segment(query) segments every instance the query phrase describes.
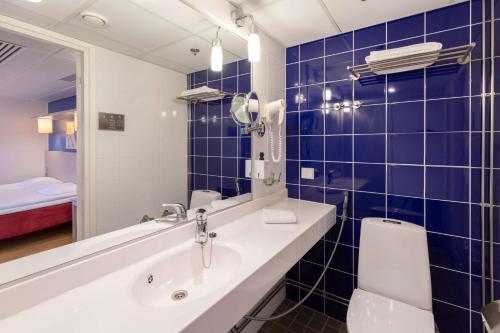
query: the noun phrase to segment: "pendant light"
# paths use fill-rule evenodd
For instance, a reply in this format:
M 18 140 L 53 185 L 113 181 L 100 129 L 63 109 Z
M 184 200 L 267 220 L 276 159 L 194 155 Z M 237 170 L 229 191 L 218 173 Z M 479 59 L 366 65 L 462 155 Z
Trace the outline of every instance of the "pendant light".
M 222 50 L 221 41 L 219 38 L 220 25 L 217 29 L 216 38 L 212 41 L 211 58 L 211 70 L 217 72 L 218 72 L 222 71 L 223 59 L 223 55 Z
M 250 16 L 252 22 L 250 28 L 250 33 L 248 39 L 247 49 L 248 53 L 248 58 L 249 62 L 254 63 L 258 63 L 260 60 L 261 49 L 260 38 L 259 34 L 256 31 L 255 23 L 253 17 L 254 16 L 249 15 L 249 18 Z

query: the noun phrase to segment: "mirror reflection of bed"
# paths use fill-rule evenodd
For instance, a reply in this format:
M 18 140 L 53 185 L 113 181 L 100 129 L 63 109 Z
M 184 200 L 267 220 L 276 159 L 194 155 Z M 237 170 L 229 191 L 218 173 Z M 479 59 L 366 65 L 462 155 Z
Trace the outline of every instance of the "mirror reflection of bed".
M 48 151 L 46 155 L 46 165 L 47 175 L 28 179 L 14 183 L 0 185 L 0 262 L 4 262 L 71 243 L 73 239 L 74 226 L 73 222 L 73 207 L 76 202 L 76 153 Z
M 76 55 L 73 50 L 51 43 L 32 38 L 6 30 L 0 30 L 0 42 L 2 53 L 0 62 L 0 263 L 15 259 L 71 243 L 76 235 L 72 222 L 76 200 L 76 143 L 77 136 L 76 99 Z

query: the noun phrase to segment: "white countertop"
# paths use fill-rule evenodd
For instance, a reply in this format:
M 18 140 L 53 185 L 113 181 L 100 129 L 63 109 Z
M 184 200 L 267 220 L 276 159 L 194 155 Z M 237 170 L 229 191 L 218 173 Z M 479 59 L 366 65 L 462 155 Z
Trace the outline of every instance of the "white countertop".
M 258 275 L 254 275 L 265 266 L 271 264 L 266 275 L 283 274 L 334 224 L 334 206 L 290 199 L 286 199 L 269 207 L 280 209 L 288 209 L 296 213 L 298 224 L 279 225 L 263 224 L 261 209 L 212 230 L 209 223 L 209 231 L 217 231 L 216 245 L 222 245 L 236 249 L 241 254 L 241 262 L 234 276 L 215 292 L 198 299 L 166 307 L 157 307 L 146 305 L 138 300 L 133 291 L 135 282 L 146 278 L 149 267 L 183 248 L 192 246 L 194 240 L 188 240 L 126 267 L 61 294 L 0 321 L 0 332 L 48 332 L 52 333 L 83 332 L 103 333 L 118 332 L 197 332 L 196 325 L 190 326 L 208 310 L 215 308 L 218 303 L 233 291 L 244 286 L 249 295 L 256 293 L 262 294 L 267 291 L 258 283 L 242 284 L 246 281 L 250 282 Z M 175 233 L 176 229 L 167 232 Z M 270 274 L 269 269 L 275 270 Z

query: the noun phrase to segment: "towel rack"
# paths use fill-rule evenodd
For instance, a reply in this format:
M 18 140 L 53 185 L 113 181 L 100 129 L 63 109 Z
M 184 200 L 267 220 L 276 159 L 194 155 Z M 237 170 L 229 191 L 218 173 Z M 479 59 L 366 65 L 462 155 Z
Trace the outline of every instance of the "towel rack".
M 476 44 L 474 43 L 467 44 L 440 50 L 439 55 L 435 61 L 435 53 L 426 53 L 414 55 L 409 55 L 387 60 L 377 62 L 376 64 L 371 67 L 367 63 L 353 66 L 348 66 L 347 69 L 351 74 L 351 78 L 354 80 L 359 80 L 362 75 L 371 73 L 376 74 L 375 71 L 380 71 L 395 70 L 406 67 L 424 65 L 431 60 L 435 63 L 443 62 L 451 60 L 456 60 L 457 63 L 463 65 L 469 63 L 471 59 L 471 53 Z
M 194 94 L 187 96 L 181 96 L 177 97 L 177 99 L 182 100 L 184 100 L 190 103 L 206 102 L 211 101 L 220 100 L 228 96 L 233 96 L 236 94 L 232 93 L 226 92 L 219 90 L 212 92 L 206 92 L 195 94 Z

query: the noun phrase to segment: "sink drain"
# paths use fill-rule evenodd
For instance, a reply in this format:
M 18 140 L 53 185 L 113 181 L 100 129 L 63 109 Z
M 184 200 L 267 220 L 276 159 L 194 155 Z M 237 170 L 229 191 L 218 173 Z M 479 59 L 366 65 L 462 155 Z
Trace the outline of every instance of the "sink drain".
M 179 301 L 184 299 L 188 296 L 188 292 L 185 290 L 178 290 L 174 292 L 173 292 L 171 296 L 171 299 L 175 301 Z

